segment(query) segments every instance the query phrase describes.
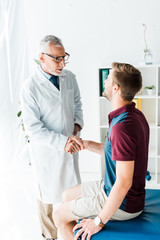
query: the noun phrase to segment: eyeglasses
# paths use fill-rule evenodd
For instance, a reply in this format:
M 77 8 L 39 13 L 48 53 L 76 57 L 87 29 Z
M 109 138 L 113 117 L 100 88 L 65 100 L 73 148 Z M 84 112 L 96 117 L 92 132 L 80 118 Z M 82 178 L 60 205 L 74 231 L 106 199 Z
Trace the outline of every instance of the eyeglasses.
M 63 59 L 65 63 L 68 59 L 69 59 L 70 55 L 71 54 L 65 53 L 65 56 L 56 57 L 47 53 L 41 53 L 44 54 L 54 59 L 56 63 L 60 63 Z

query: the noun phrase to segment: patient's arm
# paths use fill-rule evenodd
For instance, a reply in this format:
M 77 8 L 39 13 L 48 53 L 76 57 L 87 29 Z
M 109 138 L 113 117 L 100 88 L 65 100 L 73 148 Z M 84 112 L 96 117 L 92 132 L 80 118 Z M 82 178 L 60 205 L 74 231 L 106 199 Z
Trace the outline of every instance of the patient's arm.
M 99 154 L 103 156 L 104 156 L 104 143 L 98 143 L 93 141 L 87 140 L 83 140 L 84 147 L 85 149 Z
M 103 156 L 104 154 L 104 143 L 98 143 L 93 141 L 87 140 L 83 140 L 80 138 L 76 136 L 71 136 L 70 138 L 69 136 L 69 141 L 68 141 L 69 143 L 73 141 L 74 141 L 81 146 L 81 150 L 84 149 L 94 152 Z

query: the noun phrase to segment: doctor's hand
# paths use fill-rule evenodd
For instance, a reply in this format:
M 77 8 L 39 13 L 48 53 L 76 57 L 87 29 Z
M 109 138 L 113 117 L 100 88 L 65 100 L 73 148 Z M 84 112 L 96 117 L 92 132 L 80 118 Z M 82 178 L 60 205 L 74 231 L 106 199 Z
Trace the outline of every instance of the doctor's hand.
M 75 153 L 81 150 L 80 144 L 79 146 L 75 141 L 67 141 L 67 142 L 64 149 L 65 151 L 71 154 Z
M 70 141 L 74 140 L 77 144 L 81 146 L 81 150 L 85 150 L 83 149 L 89 150 L 89 142 L 91 142 L 87 140 L 83 140 L 77 136 L 73 136 L 69 137 L 68 141 Z
M 72 154 L 81 150 L 85 148 L 84 147 L 82 139 L 76 136 L 73 136 L 69 137 L 67 142 L 65 146 L 65 149 L 64 150 Z
M 80 150 L 84 149 L 85 147 L 84 146 L 84 142 L 80 137 L 76 136 L 70 136 L 68 140 L 68 142 L 72 142 L 73 141 L 80 146 L 81 149 Z

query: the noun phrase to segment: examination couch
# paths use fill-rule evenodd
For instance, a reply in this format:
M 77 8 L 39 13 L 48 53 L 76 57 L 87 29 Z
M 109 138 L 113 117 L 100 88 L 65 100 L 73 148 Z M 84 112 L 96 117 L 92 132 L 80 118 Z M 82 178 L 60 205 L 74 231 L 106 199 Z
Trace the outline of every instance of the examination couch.
M 106 225 L 100 232 L 96 234 L 91 237 L 91 240 L 160 240 L 160 190 L 158 189 L 147 189 L 146 192 L 146 198 L 144 210 L 142 214 L 138 217 L 134 219 L 126 221 L 109 221 Z

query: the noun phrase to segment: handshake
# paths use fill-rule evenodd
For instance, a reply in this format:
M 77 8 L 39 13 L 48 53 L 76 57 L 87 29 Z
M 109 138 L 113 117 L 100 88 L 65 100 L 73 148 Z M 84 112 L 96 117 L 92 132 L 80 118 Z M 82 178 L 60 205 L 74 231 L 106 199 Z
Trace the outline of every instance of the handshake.
M 85 145 L 84 141 L 80 138 L 76 136 L 72 136 L 70 137 L 69 137 L 66 143 L 64 150 L 69 153 L 72 154 L 73 154 L 83 149 L 85 149 Z

